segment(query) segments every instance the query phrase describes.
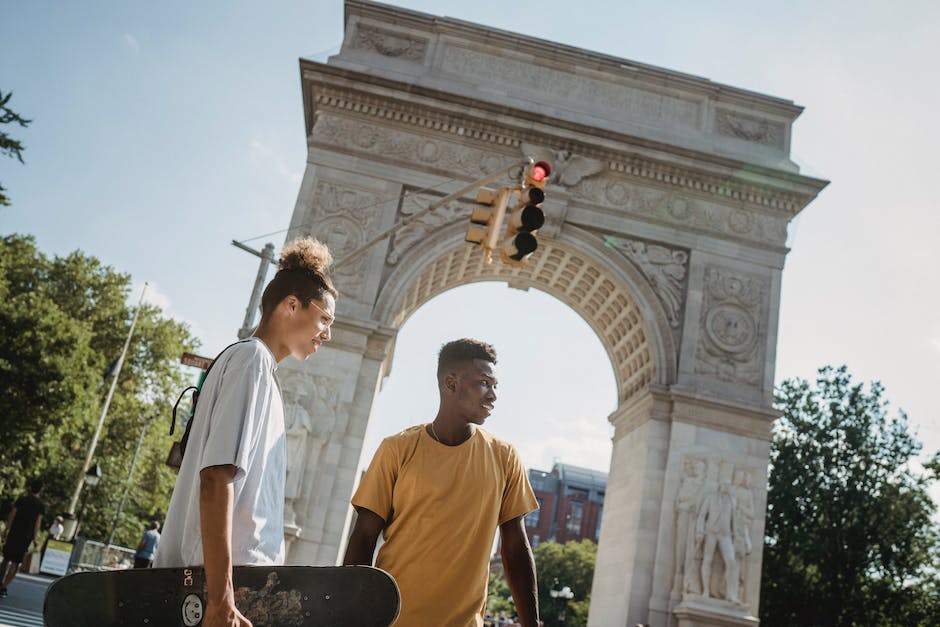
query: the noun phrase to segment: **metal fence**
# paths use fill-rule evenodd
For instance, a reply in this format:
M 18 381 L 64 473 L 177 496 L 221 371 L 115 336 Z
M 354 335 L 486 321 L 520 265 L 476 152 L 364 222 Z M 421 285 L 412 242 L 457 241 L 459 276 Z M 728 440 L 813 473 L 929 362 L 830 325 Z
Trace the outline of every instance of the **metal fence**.
M 109 545 L 83 538 L 76 538 L 68 569 L 69 574 L 76 572 L 129 569 L 133 567 L 135 551 L 124 547 Z

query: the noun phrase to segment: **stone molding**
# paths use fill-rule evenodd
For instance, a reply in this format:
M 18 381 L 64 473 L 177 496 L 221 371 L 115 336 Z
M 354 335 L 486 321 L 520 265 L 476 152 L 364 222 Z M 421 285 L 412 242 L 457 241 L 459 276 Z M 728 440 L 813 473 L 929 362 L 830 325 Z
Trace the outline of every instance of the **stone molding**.
M 788 220 L 812 199 L 812 195 L 774 190 L 738 179 L 731 175 L 721 176 L 652 159 L 636 154 L 626 154 L 584 146 L 561 149 L 606 164 L 606 169 L 683 193 L 711 199 L 721 203 L 732 202 L 743 210 L 750 208 L 779 215 L 784 221 Z M 495 145 L 496 150 L 519 149 L 524 145 L 545 146 L 547 138 L 534 132 L 524 133 L 495 124 L 491 120 L 457 119 L 450 115 L 435 113 L 419 105 L 401 103 L 360 93 L 350 93 L 325 85 L 317 89 L 314 99 L 319 115 L 309 138 L 312 145 L 318 141 L 317 133 L 323 116 L 332 112 L 347 112 L 393 122 L 402 127 L 410 126 L 443 134 L 455 135 L 462 144 L 468 139 Z
M 763 381 L 763 347 L 766 337 L 763 309 L 769 297 L 770 282 L 765 278 L 724 267 L 712 265 L 706 266 L 700 324 L 702 329 L 696 351 L 695 373 L 713 376 L 719 380 L 760 388 Z

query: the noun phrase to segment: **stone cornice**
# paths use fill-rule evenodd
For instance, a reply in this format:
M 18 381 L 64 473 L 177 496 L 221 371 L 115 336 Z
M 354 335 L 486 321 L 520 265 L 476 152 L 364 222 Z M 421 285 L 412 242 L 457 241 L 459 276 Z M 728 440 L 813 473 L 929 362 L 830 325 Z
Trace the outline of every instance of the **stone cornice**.
M 591 127 L 555 121 L 549 126 L 537 115 L 533 120 L 526 112 L 481 102 L 471 102 L 448 93 L 302 59 L 301 68 L 308 135 L 316 112 L 330 110 L 368 117 L 486 143 L 516 151 L 524 141 L 554 145 L 606 162 L 609 170 L 675 190 L 743 205 L 770 214 L 794 216 L 827 185 L 826 181 L 626 135 L 615 136 L 607 132 L 600 135 Z M 441 101 L 454 106 L 444 111 Z M 658 157 L 669 155 L 670 162 Z
M 512 50 L 518 50 L 547 60 L 621 74 L 627 73 L 635 80 L 661 85 L 666 84 L 690 93 L 713 98 L 722 103 L 752 107 L 794 121 L 804 109 L 789 100 L 714 82 L 708 79 L 618 57 L 476 24 L 458 19 L 442 17 L 366 0 L 345 0 L 345 21 L 347 28 L 352 17 L 361 16 L 379 22 L 435 34 L 442 34 Z

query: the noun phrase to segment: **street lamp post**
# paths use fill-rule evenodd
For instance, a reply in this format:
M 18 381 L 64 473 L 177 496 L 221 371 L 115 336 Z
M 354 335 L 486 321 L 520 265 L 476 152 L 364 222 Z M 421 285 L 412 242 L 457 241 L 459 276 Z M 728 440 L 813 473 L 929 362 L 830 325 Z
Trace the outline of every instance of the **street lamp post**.
M 90 466 L 117 384 L 139 316 L 148 284 L 145 283 L 136 309 L 120 356 L 113 370 L 113 378 L 104 402 L 99 420 L 87 453 L 83 468 L 84 476 L 78 480 L 68 508 L 69 514 L 74 513 L 84 483 L 87 483 L 87 474 L 90 470 Z
M 126 480 L 122 496 L 118 506 L 107 542 L 108 547 L 112 545 L 121 514 L 123 510 L 128 493 L 132 480 L 134 469 L 143 443 L 147 428 L 158 417 L 155 415 L 146 420 L 141 431 L 135 452 L 130 465 L 128 476 Z
M 99 465 L 96 463 L 89 468 L 83 476 L 83 483 L 90 488 L 94 488 L 100 481 L 102 474 Z M 77 534 L 83 521 L 84 512 L 87 499 L 87 492 L 83 492 L 80 510 L 76 522 L 75 536 Z
M 567 602 L 574 598 L 574 594 L 571 590 L 569 586 L 565 586 L 559 589 L 555 589 L 559 583 L 556 577 L 554 580 L 554 587 L 549 590 L 549 593 L 552 598 L 556 600 L 556 604 L 560 604 L 560 608 L 558 610 L 558 620 L 559 624 L 564 625 L 566 618 L 565 608 L 567 607 Z

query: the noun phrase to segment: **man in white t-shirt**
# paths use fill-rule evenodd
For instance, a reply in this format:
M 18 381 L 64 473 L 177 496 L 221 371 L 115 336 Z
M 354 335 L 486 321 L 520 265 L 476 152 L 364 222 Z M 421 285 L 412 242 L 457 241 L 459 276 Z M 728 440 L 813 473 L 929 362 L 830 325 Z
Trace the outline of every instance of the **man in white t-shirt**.
M 332 260 L 325 245 L 307 238 L 292 242 L 283 248 L 278 272 L 262 293 L 262 319 L 253 336 L 224 350 L 216 360 L 201 389 L 185 454 L 168 511 L 154 567 L 205 566 L 208 598 L 202 627 L 251 627 L 251 623 L 235 607 L 232 580 L 233 565 L 282 564 L 284 559 L 284 487 L 286 471 L 286 448 L 282 398 L 275 377 L 278 362 L 290 355 L 303 360 L 315 352 L 321 344 L 330 340 L 337 293 L 326 271 Z

